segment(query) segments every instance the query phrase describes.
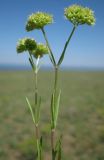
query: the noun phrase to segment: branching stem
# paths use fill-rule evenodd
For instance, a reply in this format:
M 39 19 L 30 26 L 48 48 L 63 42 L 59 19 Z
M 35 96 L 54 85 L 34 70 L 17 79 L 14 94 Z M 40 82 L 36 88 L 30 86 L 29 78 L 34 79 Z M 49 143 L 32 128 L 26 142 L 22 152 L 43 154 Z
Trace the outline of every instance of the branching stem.
M 65 53 L 68 45 L 72 37 L 72 35 L 73 35 L 76 28 L 76 26 L 73 26 L 73 28 L 65 44 L 61 55 L 58 61 L 58 63 L 56 63 L 54 56 L 49 44 L 45 31 L 43 28 L 41 29 L 45 40 L 49 50 L 49 56 L 52 63 L 54 67 L 54 71 L 55 75 L 54 80 L 54 100 L 56 103 L 57 95 L 58 81 L 58 71 L 59 67 L 61 64 L 64 58 Z M 51 126 L 52 127 L 51 130 L 51 141 L 52 155 L 52 160 L 55 160 L 55 130 L 56 124 Z M 56 108 L 53 108 L 53 112 L 55 109 Z M 57 107 L 55 106 L 53 105 L 53 107 Z M 55 119 L 52 120 L 54 121 Z M 55 122 L 51 122 L 53 123 Z

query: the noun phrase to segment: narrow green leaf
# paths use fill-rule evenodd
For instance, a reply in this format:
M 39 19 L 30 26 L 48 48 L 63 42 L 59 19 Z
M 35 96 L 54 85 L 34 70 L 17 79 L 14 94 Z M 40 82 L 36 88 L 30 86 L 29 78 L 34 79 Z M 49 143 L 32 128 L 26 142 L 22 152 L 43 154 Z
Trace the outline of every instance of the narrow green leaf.
M 55 107 L 55 118 L 54 116 L 55 123 L 55 127 L 56 127 L 58 115 L 59 111 L 60 101 L 61 89 L 60 91 L 57 97 L 56 96 Z
M 26 101 L 27 103 L 32 116 L 33 121 L 35 124 L 35 119 L 33 111 L 30 103 L 27 97 L 26 96 Z

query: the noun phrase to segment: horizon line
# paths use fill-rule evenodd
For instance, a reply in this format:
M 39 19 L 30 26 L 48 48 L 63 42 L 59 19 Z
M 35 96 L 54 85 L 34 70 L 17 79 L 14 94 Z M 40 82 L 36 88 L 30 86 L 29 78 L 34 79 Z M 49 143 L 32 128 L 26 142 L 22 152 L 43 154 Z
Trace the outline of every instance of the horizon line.
M 75 71 L 73 70 L 80 71 L 104 71 L 104 67 L 102 66 L 103 67 L 99 66 L 83 66 L 79 65 L 81 66 L 76 65 L 75 67 L 75 65 L 71 66 L 67 66 L 63 65 L 60 67 L 60 69 L 65 70 L 71 70 Z M 30 70 L 31 68 L 32 67 L 27 64 L 26 65 L 24 64 L 0 64 L 0 70 Z M 51 65 L 41 65 L 41 70 L 49 70 L 53 68 L 53 66 Z

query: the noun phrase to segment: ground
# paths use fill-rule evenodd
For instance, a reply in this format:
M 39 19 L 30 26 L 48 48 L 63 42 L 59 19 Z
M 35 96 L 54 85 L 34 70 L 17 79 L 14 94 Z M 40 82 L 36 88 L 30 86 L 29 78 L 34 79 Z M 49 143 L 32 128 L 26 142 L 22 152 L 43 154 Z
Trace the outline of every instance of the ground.
M 58 123 L 57 128 L 56 139 L 58 134 L 58 133 L 62 134 L 63 148 L 63 160 L 104 160 L 104 72 L 87 72 L 63 71 L 59 73 L 59 87 L 62 91 L 61 98 L 61 102 Z M 32 104 L 34 104 L 34 77 L 32 71 L 0 71 L 0 160 L 16 160 L 21 158 L 23 160 L 33 160 L 36 155 L 35 136 L 34 124 L 33 124 L 25 99 L 25 95 L 29 98 Z M 40 126 L 40 131 L 43 135 L 44 155 L 46 160 L 51 159 L 49 159 L 50 151 L 50 104 L 51 92 L 53 88 L 53 81 L 54 75 L 52 71 L 40 71 L 38 81 L 38 85 L 39 91 L 42 97 L 41 115 Z M 35 150 L 35 155 L 33 154 Z

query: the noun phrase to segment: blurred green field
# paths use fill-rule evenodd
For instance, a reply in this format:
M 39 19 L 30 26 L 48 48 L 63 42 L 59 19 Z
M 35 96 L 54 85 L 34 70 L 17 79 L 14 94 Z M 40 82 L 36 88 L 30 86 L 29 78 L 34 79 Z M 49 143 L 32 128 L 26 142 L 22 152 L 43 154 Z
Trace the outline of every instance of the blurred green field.
M 59 86 L 62 90 L 60 110 L 59 118 L 58 123 L 58 133 L 62 133 L 63 137 L 63 160 L 104 160 L 104 72 L 80 72 L 62 71 L 60 74 Z M 31 119 L 30 113 L 25 100 L 25 95 L 29 98 L 32 104 L 34 103 L 34 79 L 32 71 L 0 71 L 0 160 L 16 160 L 20 159 L 25 160 L 35 160 L 33 152 L 36 151 L 33 140 L 35 136 L 34 126 Z M 49 156 L 50 152 L 50 124 L 49 126 L 50 118 L 50 101 L 51 93 L 53 86 L 53 78 L 54 76 L 52 71 L 41 71 L 38 79 L 38 83 L 39 91 L 42 97 L 41 116 L 40 128 L 43 135 L 44 154 L 45 160 L 50 160 Z

